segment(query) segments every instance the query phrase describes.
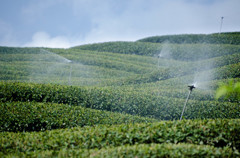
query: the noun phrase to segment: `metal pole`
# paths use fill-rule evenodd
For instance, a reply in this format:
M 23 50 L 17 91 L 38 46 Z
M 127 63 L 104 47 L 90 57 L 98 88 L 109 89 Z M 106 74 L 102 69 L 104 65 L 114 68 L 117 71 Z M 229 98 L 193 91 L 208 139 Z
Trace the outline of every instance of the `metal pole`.
M 219 35 L 221 32 L 223 22 L 223 18 L 225 17 L 221 17 L 220 30 Z
M 186 105 L 188 101 L 190 95 L 192 91 L 193 90 L 189 90 L 189 93 L 185 102 L 182 113 L 180 119 L 181 122 L 183 116 Z

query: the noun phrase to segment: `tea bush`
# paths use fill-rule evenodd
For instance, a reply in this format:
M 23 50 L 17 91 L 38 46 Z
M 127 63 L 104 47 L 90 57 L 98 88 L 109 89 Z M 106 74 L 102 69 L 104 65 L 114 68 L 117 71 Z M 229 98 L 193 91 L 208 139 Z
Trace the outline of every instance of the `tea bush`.
M 148 144 L 130 145 L 126 145 L 117 147 L 97 149 L 88 150 L 84 149 L 60 149 L 59 151 L 51 150 L 41 151 L 12 153 L 2 156 L 7 157 L 63 157 L 86 157 L 103 158 L 124 157 L 136 157 L 140 158 L 149 157 L 190 157 L 188 158 L 195 157 L 231 157 L 235 158 L 240 156 L 239 152 L 228 147 L 222 148 L 217 148 L 212 146 L 206 145 L 198 145 L 182 143 L 179 144 L 166 143 L 162 144 Z M 0 155 L 1 157 L 1 152 Z
M 192 43 L 190 44 L 197 43 L 202 43 L 221 44 L 230 44 L 239 45 L 240 43 L 240 32 L 225 32 L 227 33 L 215 34 L 190 34 L 176 35 L 172 35 L 160 36 L 148 37 L 143 39 L 137 40 L 143 42 L 162 43 L 167 41 L 171 43 L 180 43 L 178 44 L 185 43 Z
M 61 104 L 46 103 L 24 102 L 12 102 L 0 103 L 0 109 L 1 113 L 0 118 L 0 132 L 5 131 L 19 132 L 24 131 L 40 131 L 56 129 L 61 128 L 69 128 L 79 126 L 81 127 L 86 126 L 91 126 L 99 124 L 110 125 L 115 124 L 130 123 L 153 122 L 157 120 L 135 116 L 124 114 L 102 111 L 76 106 L 72 106 Z
M 182 44 L 160 43 L 162 44 L 157 43 L 135 42 L 106 42 L 104 43 L 100 43 L 94 44 L 84 45 L 70 49 L 69 51 L 75 51 L 82 52 L 88 50 L 100 52 L 97 54 L 104 54 L 107 52 L 111 52 L 117 54 L 117 53 L 124 54 L 134 54 L 147 56 L 156 57 L 157 58 L 159 54 L 163 53 L 164 49 L 167 49 L 168 51 L 166 55 L 161 58 L 178 60 L 183 61 L 196 61 L 206 59 L 223 56 L 224 55 L 228 55 L 235 54 L 240 52 L 240 46 L 238 45 L 223 44 L 219 45 L 215 44 L 210 44 L 202 43 L 190 44 L 180 43 Z
M 226 119 L 217 119 L 213 120 L 199 120 L 167 121 L 163 121 L 155 123 L 135 124 L 124 124 L 107 127 L 102 125 L 93 127 L 62 129 L 40 132 L 30 132 L 32 133 L 24 132 L 19 133 L 7 132 L 0 132 L 0 150 L 3 154 L 20 152 L 53 150 L 57 151 L 63 149 L 99 149 L 109 147 L 116 147 L 126 145 L 148 144 L 157 143 L 157 144 L 172 143 L 176 144 L 181 143 L 185 143 L 199 145 L 209 145 L 215 147 L 229 147 L 235 150 L 240 150 L 240 139 L 239 134 L 240 132 L 239 119 L 232 120 Z
M 51 85 L 37 84 L 15 83 L 0 82 L 0 98 L 2 102 L 17 101 L 24 101 L 49 102 L 61 104 L 66 104 L 102 110 L 124 113 L 146 117 L 150 117 L 165 120 L 176 120 L 180 118 L 182 107 L 186 99 L 172 98 L 172 93 L 168 96 L 162 96 L 154 95 L 148 91 L 136 91 L 126 88 L 104 87 L 100 88 L 80 87 L 69 86 Z M 186 112 L 185 117 L 189 119 L 204 118 L 239 118 L 240 108 L 238 104 L 225 102 L 207 101 L 190 100 L 188 108 Z M 183 97 L 187 97 L 182 93 Z

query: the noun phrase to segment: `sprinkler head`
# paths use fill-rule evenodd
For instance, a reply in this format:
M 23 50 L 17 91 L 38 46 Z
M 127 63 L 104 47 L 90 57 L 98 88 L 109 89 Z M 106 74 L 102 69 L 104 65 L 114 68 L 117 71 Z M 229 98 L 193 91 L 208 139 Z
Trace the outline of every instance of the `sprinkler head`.
M 190 91 L 191 91 L 195 88 L 197 88 L 193 85 L 189 85 L 191 86 L 188 86 Z

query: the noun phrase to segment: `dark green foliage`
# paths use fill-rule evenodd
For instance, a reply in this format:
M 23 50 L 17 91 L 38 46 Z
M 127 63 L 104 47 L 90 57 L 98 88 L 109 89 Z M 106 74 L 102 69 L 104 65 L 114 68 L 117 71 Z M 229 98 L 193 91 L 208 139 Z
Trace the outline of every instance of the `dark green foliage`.
M 203 35 L 185 35 L 152 37 L 133 42 L 109 42 L 85 45 L 67 49 L 33 48 L 22 48 L 0 47 L 0 157 L 87 157 L 91 156 L 110 157 L 151 157 L 158 157 L 162 156 L 169 157 L 177 156 L 190 157 L 239 157 L 240 144 L 239 137 L 240 130 L 239 125 L 240 112 L 239 99 L 231 95 L 227 100 L 221 99 L 216 101 L 214 96 L 220 82 L 228 82 L 228 78 L 239 82 L 240 72 L 240 32 Z M 187 85 L 197 83 L 197 88 L 192 92 L 183 117 L 188 120 L 178 121 L 188 92 Z M 167 122 L 136 124 L 138 122 L 151 122 L 156 120 L 149 118 L 155 118 L 163 120 L 176 120 L 172 122 Z M 138 116 L 151 117 L 146 119 Z M 224 120 L 228 118 L 237 120 Z M 23 131 L 34 131 L 29 133 Z M 113 124 L 122 124 L 117 126 Z
M 17 83 L 13 83 L 1 82 L 0 101 L 4 102 L 11 101 L 22 101 L 24 102 L 28 101 L 45 102 L 50 102 L 63 104 L 67 103 L 68 104 L 74 104 L 79 105 L 84 102 L 87 93 L 86 92 L 86 88 L 69 87 L 65 86 L 54 85 L 48 84 L 49 85 L 39 84 L 35 84 Z
M 165 43 L 159 44 L 155 43 L 135 42 L 105 42 L 107 43 L 102 43 L 85 45 L 73 48 L 72 51 L 82 51 L 86 50 L 97 51 L 101 53 L 106 52 L 111 52 L 125 54 L 135 54 L 140 55 L 153 56 L 157 57 L 161 52 L 162 50 L 166 49 L 169 51 L 167 55 L 168 56 L 162 56 L 165 58 L 186 61 L 193 61 L 211 58 L 220 56 L 233 54 L 238 53 L 240 52 L 240 46 L 238 45 L 233 45 L 225 44 L 221 45 L 209 44 L 198 44 L 200 43 L 192 44 L 177 44 Z
M 83 127 L 84 126 L 91 126 L 99 124 L 109 125 L 116 124 L 129 123 L 152 122 L 157 121 L 153 119 L 137 117 L 138 116 L 125 115 L 117 113 L 102 111 L 84 108 L 77 106 L 72 106 L 61 104 L 45 103 L 23 102 L 11 102 L 1 103 L 0 101 L 0 109 L 1 113 L 0 118 L 0 132 L 5 131 L 17 132 L 26 131 L 41 131 L 62 128 L 69 128 L 79 126 Z
M 90 149 L 122 146 L 123 145 L 148 144 L 155 143 L 159 144 L 166 143 L 172 143 L 176 144 L 180 143 L 184 143 L 200 145 L 208 145 L 216 147 L 228 147 L 239 151 L 240 147 L 240 139 L 239 135 L 240 131 L 240 120 L 217 119 L 215 120 L 197 120 L 189 121 L 191 120 L 175 121 L 163 121 L 158 123 L 140 124 L 131 124 L 112 126 L 111 127 L 101 126 L 78 128 L 64 129 L 41 132 L 35 132 L 29 133 L 25 132 L 21 133 L 1 132 L 0 135 L 0 151 L 6 154 L 8 153 L 21 152 L 53 150 L 57 151 L 61 149 Z
M 217 89 L 216 94 L 216 99 L 219 99 L 221 97 L 223 98 L 224 96 L 224 100 L 227 100 L 232 102 L 236 102 L 240 103 L 240 82 L 235 82 L 235 84 L 233 80 L 230 80 L 227 84 L 223 84 Z
M 113 52 L 123 54 L 129 54 L 146 55 L 150 55 L 157 54 L 157 53 L 160 49 L 159 50 L 160 46 L 158 45 L 149 43 L 133 42 L 107 42 L 103 43 L 99 43 L 86 45 L 81 46 L 73 47 L 73 49 L 90 50 L 92 50 L 100 52 Z
M 84 107 L 102 110 L 125 113 L 147 117 L 151 117 L 164 120 L 178 120 L 180 117 L 181 110 L 184 103 L 185 99 L 179 99 L 179 97 L 173 98 L 171 92 L 169 95 L 161 96 L 153 95 L 152 91 L 136 91 L 129 89 L 104 87 L 106 88 L 95 88 L 77 87 L 69 86 L 51 85 L 37 84 L 15 83 L 9 83 L 1 82 L 0 87 L 0 94 L 2 102 L 16 101 L 23 101 L 50 102 L 62 104 L 77 105 Z M 240 108 L 239 104 L 211 101 L 204 101 L 200 102 L 197 100 L 189 102 L 189 106 L 185 115 L 185 118 L 189 119 L 204 118 L 239 118 Z M 186 90 L 185 93 L 181 93 L 181 98 L 186 98 Z
M 97 150 L 89 152 L 89 156 L 106 158 L 119 157 L 135 157 L 139 158 L 152 157 L 188 157 L 190 158 L 195 157 L 199 158 L 204 157 L 238 157 L 240 154 L 237 152 L 235 152 L 229 148 L 216 148 L 212 146 L 204 145 L 199 145 L 185 144 L 183 143 L 179 144 L 175 144 L 167 143 L 165 144 L 143 144 L 130 146 L 128 145 L 114 148 L 99 150 L 97 152 Z
M 204 44 L 173 44 L 173 46 L 170 45 L 169 47 L 170 51 L 169 56 L 168 58 L 177 60 L 188 61 L 195 61 L 213 58 L 216 57 L 218 57 L 226 55 L 230 55 L 240 53 L 240 46 L 238 45 L 222 45 Z
M 19 54 L 17 53 L 24 54 L 38 54 L 40 50 L 40 48 L 28 48 L 12 47 L 6 47 L 0 46 L 0 52 L 1 56 L 3 54 Z
M 212 73 L 214 73 L 213 76 L 214 74 L 214 79 L 227 79 L 236 78 L 240 78 L 240 63 L 236 63 L 238 64 L 233 64 L 221 67 L 222 68 L 215 69 L 217 70 Z
M 163 144 L 148 144 L 130 145 L 118 146 L 120 147 L 104 148 L 99 150 L 95 149 L 90 150 L 82 149 L 62 149 L 58 151 L 54 150 L 38 151 L 22 153 L 21 152 L 8 154 L 7 156 L 12 157 L 87 157 L 102 158 L 125 157 L 135 157 L 139 158 L 152 157 L 188 157 L 190 158 L 195 157 L 199 158 L 204 157 L 231 157 L 235 158 L 240 156 L 239 152 L 235 151 L 228 147 L 222 148 L 217 148 L 212 146 L 206 145 L 198 145 L 181 143 L 179 144 L 165 143 Z
M 139 41 L 143 42 L 162 43 L 167 41 L 170 43 L 179 43 L 177 44 L 187 43 L 192 44 L 197 43 L 201 43 L 220 44 L 230 44 L 239 45 L 240 43 L 240 32 L 236 32 L 234 33 L 230 33 L 212 34 L 207 34 L 209 35 L 203 34 L 194 34 L 178 35 L 174 35 L 160 36 L 150 37 L 138 40 Z

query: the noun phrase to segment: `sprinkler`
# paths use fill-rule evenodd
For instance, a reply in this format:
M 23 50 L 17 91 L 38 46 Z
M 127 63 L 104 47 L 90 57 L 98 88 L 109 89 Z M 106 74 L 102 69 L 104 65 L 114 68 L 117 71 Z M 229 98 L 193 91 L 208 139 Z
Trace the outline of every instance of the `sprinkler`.
M 188 86 L 190 91 L 191 91 L 195 88 L 197 88 L 193 85 L 189 86 Z
M 189 92 L 186 100 L 184 105 L 183 110 L 181 115 L 180 120 L 182 120 L 183 114 L 187 103 L 189 99 L 189 97 L 193 89 L 196 88 L 194 85 L 190 85 L 188 86 L 189 88 Z

